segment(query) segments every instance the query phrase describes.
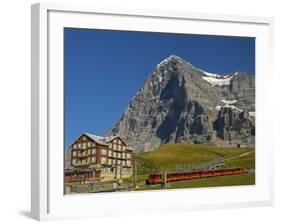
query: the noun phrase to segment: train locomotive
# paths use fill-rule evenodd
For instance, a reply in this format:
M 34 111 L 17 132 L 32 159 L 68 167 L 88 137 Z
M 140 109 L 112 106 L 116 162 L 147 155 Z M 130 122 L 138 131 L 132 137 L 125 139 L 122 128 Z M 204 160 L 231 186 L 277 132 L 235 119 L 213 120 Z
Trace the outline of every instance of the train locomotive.
M 165 182 L 171 182 L 189 180 L 195 179 L 212 177 L 230 175 L 247 173 L 248 172 L 246 169 L 242 168 L 228 168 L 228 169 L 208 170 L 199 171 L 179 172 L 171 172 L 166 174 Z M 160 184 L 164 182 L 164 174 L 160 173 L 151 173 L 146 181 L 147 186 L 148 185 L 157 184 Z

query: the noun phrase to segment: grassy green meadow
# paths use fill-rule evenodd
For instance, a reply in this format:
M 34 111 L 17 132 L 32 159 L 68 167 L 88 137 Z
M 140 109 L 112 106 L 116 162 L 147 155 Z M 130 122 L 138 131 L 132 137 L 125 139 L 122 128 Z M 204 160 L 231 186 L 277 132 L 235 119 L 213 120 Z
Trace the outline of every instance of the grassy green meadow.
M 225 165 L 219 168 L 231 168 L 240 167 L 248 169 L 252 171 L 251 173 L 218 177 L 214 177 L 169 183 L 167 187 L 172 189 L 181 188 L 206 187 L 223 186 L 246 185 L 251 185 L 255 184 L 255 173 L 253 172 L 255 168 L 255 148 L 228 148 L 230 147 L 221 148 L 211 145 L 201 145 L 179 144 L 166 144 L 154 151 L 148 152 L 143 152 L 134 154 L 134 159 L 137 160 L 138 182 L 146 179 L 151 172 L 160 172 L 163 170 L 170 172 L 174 171 L 180 168 L 184 169 L 201 168 L 216 161 L 222 161 Z M 160 189 L 162 187 L 158 186 L 144 186 L 139 189 L 140 190 Z

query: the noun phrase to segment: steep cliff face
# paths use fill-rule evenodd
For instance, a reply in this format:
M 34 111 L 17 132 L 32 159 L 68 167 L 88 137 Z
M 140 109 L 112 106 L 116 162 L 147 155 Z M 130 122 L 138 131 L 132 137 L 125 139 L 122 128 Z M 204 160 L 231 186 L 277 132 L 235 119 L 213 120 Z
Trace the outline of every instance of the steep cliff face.
M 214 130 L 216 130 L 216 135 L 221 139 L 230 146 L 241 145 L 253 145 L 255 140 L 255 122 L 254 117 L 251 117 L 248 112 L 242 111 L 242 112 L 235 110 L 230 109 L 232 108 L 222 108 L 218 113 L 217 119 L 214 122 Z
M 223 97 L 226 99 L 230 99 L 237 100 L 236 105 L 238 107 L 248 111 L 255 111 L 255 77 L 244 72 L 237 72 L 232 75 L 232 79 L 230 81 L 229 85 L 228 85 L 221 87 Z
M 254 122 L 249 120 L 248 111 L 254 112 L 254 77 L 239 72 L 225 76 L 214 76 L 201 70 L 196 68 L 181 58 L 173 55 L 159 63 L 140 89 L 132 99 L 121 118 L 107 134 L 117 134 L 121 136 L 138 151 L 144 151 L 153 150 L 157 148 L 162 144 L 170 142 L 201 143 L 208 143 L 220 138 L 225 145 L 229 144 L 229 142 L 237 143 L 241 141 L 245 138 L 252 139 L 243 141 L 243 143 L 254 144 L 254 131 L 251 131 L 250 136 L 242 135 L 239 134 L 246 128 L 254 129 Z M 233 121 L 228 120 L 229 117 L 233 117 Z M 224 130 L 232 130 L 227 132 Z M 247 114 L 247 116 L 240 115 Z M 251 122 L 251 124 L 245 124 Z

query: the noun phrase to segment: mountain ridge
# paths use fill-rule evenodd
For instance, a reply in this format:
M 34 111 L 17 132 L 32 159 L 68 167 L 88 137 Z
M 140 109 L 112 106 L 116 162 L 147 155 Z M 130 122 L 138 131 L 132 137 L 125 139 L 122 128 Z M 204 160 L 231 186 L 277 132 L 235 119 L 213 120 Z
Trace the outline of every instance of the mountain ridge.
M 254 77 L 244 72 L 235 72 L 221 77 L 211 76 L 178 56 L 172 55 L 162 61 L 155 67 L 142 86 L 128 104 L 128 106 L 118 122 L 107 133 L 107 135 L 116 134 L 121 136 L 138 151 L 150 151 L 166 143 L 173 143 L 180 142 L 198 144 L 222 141 L 224 146 L 243 145 L 254 146 L 254 134 L 255 125 L 254 117 L 250 116 L 249 112 L 254 112 L 255 104 L 255 88 Z

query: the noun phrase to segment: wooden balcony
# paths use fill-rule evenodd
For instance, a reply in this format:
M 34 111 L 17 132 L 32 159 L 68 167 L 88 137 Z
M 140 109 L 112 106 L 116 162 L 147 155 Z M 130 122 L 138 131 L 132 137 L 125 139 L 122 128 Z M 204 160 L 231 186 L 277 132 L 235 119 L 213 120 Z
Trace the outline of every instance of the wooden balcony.
M 84 158 L 89 156 L 89 154 L 82 154 L 78 155 L 78 158 Z
M 89 165 L 92 163 L 90 162 L 82 162 L 80 163 L 74 163 L 73 166 L 84 166 Z

